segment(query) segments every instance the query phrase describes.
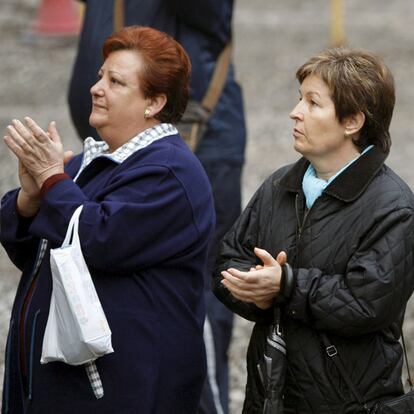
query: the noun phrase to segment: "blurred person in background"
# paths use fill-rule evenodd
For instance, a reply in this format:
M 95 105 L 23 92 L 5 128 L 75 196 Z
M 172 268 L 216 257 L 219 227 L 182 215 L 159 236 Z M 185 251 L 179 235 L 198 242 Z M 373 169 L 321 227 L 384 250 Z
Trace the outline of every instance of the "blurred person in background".
M 245 124 L 241 90 L 235 79 L 234 68 L 230 65 L 224 87 L 219 100 L 209 120 L 206 130 L 196 151 L 196 155 L 201 162 L 209 178 L 213 191 L 217 221 L 216 228 L 209 259 L 209 273 L 205 281 L 205 295 L 208 315 L 205 328 L 205 340 L 208 362 L 208 375 L 200 406 L 200 413 L 211 414 L 228 413 L 228 350 L 231 338 L 233 322 L 233 314 L 215 298 L 211 290 L 211 278 L 218 250 L 219 242 L 240 214 L 241 204 L 241 176 L 245 147 Z M 192 66 L 190 85 L 190 98 L 201 101 L 206 93 L 220 54 L 231 40 L 231 26 L 233 10 L 233 0 L 200 0 L 196 2 L 189 0 L 124 0 L 123 24 L 149 26 L 168 33 L 180 43 L 189 55 Z M 85 4 L 84 20 L 69 90 L 69 103 L 72 119 L 80 138 L 83 140 L 90 136 L 97 138 L 96 130 L 89 123 L 89 115 L 92 103 L 87 91 L 95 81 L 97 72 L 102 63 L 101 46 L 106 37 L 113 31 L 115 0 L 87 0 Z
M 106 40 L 103 47 L 104 62 L 96 72 L 97 80 L 90 90 L 92 101 L 90 120 L 102 140 L 86 139 L 83 153 L 69 160 L 70 155 L 64 151 L 54 122 L 45 133 L 30 117 L 23 122 L 14 119 L 8 128 L 5 143 L 18 158 L 21 187 L 6 194 L 1 201 L 1 224 L 0 239 L 11 260 L 23 272 L 13 307 L 7 344 L 2 413 L 15 414 L 28 413 L 159 413 L 193 414 L 197 409 L 206 373 L 206 363 L 203 330 L 205 316 L 204 281 L 208 257 L 208 246 L 214 230 L 214 205 L 208 179 L 201 165 L 172 124 L 179 120 L 186 106 L 189 92 L 190 62 L 182 46 L 168 35 L 151 28 L 132 27 L 121 30 Z M 52 289 L 49 249 L 61 246 L 72 214 L 82 204 L 83 208 L 79 222 L 81 248 L 112 332 L 113 352 L 95 361 L 106 393 L 102 399 L 96 399 L 83 366 L 71 366 L 58 361 L 41 365 L 40 360 Z
M 279 352 L 275 364 L 287 364 L 284 389 L 279 396 L 283 401 L 285 414 L 322 414 L 367 412 L 362 405 L 371 406 L 381 399 L 389 399 L 403 394 L 402 373 L 403 351 L 399 341 L 406 305 L 414 287 L 414 197 L 408 186 L 385 163 L 391 144 L 389 129 L 395 102 L 395 92 L 392 74 L 380 58 L 369 52 L 339 48 L 328 50 L 311 58 L 298 69 L 296 76 L 300 84 L 299 101 L 289 116 L 294 121 L 293 146 L 302 156 L 297 162 L 279 169 L 264 182 L 223 241 L 215 277 L 214 292 L 229 308 L 243 317 L 255 322 L 247 355 L 248 378 L 243 412 L 247 414 L 275 412 L 263 410 L 264 403 L 272 393 L 272 389 L 263 391 L 267 373 L 261 369 L 270 327 L 279 322 L 274 319 L 275 308 L 282 310 L 280 323 L 286 345 L 286 356 Z M 360 402 L 345 379 L 346 374 L 361 397 Z M 339 368 L 338 357 L 344 368 Z

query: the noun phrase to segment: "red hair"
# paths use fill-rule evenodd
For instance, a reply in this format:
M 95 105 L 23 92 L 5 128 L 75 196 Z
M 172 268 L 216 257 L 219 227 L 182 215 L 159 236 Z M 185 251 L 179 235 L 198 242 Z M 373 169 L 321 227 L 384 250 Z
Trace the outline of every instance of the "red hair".
M 105 42 L 103 46 L 103 55 L 105 60 L 113 52 L 120 50 L 130 50 L 138 52 L 144 63 L 142 72 L 138 73 L 142 92 L 145 98 L 152 98 L 164 93 L 168 99 L 164 107 L 156 117 L 161 122 L 175 123 L 180 120 L 187 104 L 189 93 L 189 81 L 191 70 L 191 63 L 182 46 L 169 35 L 152 28 L 139 26 L 126 27 L 111 35 Z

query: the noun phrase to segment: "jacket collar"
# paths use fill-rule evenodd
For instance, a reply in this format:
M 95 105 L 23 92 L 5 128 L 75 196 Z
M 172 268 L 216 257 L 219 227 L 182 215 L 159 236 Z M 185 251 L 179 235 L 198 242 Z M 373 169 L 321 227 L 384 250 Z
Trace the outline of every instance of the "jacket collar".
M 346 202 L 351 202 L 360 196 L 365 190 L 374 177 L 382 167 L 388 154 L 383 152 L 378 147 L 374 147 L 370 150 L 362 155 L 327 186 L 324 193 Z M 309 165 L 309 161 L 302 157 L 292 167 L 284 176 L 280 181 L 280 185 L 284 187 L 289 191 L 298 192 L 302 191 L 302 183 L 303 177 Z
M 81 165 L 74 179 L 76 181 L 84 169 L 95 159 L 100 157 L 104 157 L 111 160 L 116 163 L 120 164 L 133 154 L 149 145 L 153 142 L 167 136 L 178 134 L 178 130 L 171 124 L 167 123 L 161 123 L 146 129 L 125 143 L 114 152 L 110 153 L 108 144 L 104 141 L 97 141 L 92 137 L 85 138 L 83 156 Z

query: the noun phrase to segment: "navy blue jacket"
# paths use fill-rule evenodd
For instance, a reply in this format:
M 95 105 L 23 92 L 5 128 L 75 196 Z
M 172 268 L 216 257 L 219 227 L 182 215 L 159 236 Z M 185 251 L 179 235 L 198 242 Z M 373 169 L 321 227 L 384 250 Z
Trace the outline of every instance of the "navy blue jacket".
M 40 210 L 33 219 L 23 219 L 17 215 L 15 207 L 17 190 L 8 193 L 2 198 L 0 239 L 11 259 L 23 272 L 13 309 L 7 346 L 3 404 L 3 412 L 12 414 L 31 413 L 88 414 L 95 412 L 104 413 L 193 414 L 196 410 L 205 374 L 205 353 L 202 334 L 204 318 L 203 279 L 207 257 L 207 247 L 214 225 L 214 209 L 208 180 L 199 162 L 179 136 L 164 137 L 135 153 L 120 164 L 103 157 L 95 159 L 81 174 L 76 183 L 69 179 L 58 182 L 44 196 Z M 96 360 L 106 395 L 100 400 L 95 399 L 84 369 L 57 362 L 40 365 L 40 359 L 44 330 L 48 315 L 52 285 L 48 250 L 37 275 L 33 271 L 40 238 L 46 238 L 53 249 L 62 243 L 71 215 L 81 203 L 84 207 L 80 218 L 79 231 L 82 249 L 111 329 L 114 352 Z M 79 168 L 81 159 L 79 155 L 67 165 L 67 172 L 73 177 Z M 27 306 L 21 310 L 31 285 L 32 294 Z M 23 371 L 28 373 L 22 382 Z
M 208 87 L 219 54 L 231 38 L 231 27 L 233 0 L 161 0 L 125 0 L 125 24 L 148 26 L 168 33 L 181 43 L 189 55 L 192 65 L 191 90 L 190 94 L 192 98 L 201 101 Z M 69 102 L 72 118 L 80 137 L 84 139 L 88 136 L 97 137 L 96 131 L 88 123 L 91 107 L 90 87 L 95 83 L 98 71 L 103 62 L 101 50 L 103 43 L 113 30 L 113 0 L 87 0 L 84 23 L 79 43 L 78 53 L 73 70 L 69 93 Z M 241 165 L 244 160 L 245 138 L 246 133 L 242 99 L 240 87 L 235 80 L 233 67 L 231 66 L 223 92 L 212 116 L 207 130 L 197 151 L 197 155 L 201 161 L 230 161 Z

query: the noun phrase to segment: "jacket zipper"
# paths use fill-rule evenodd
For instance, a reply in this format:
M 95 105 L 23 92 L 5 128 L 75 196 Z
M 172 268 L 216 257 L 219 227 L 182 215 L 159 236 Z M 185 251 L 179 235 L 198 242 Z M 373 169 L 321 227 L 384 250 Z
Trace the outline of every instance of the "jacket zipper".
M 34 352 L 35 340 L 37 321 L 40 311 L 40 309 L 36 311 L 32 325 L 32 331 L 30 347 L 29 361 L 28 378 L 28 399 L 32 401 L 32 395 L 33 395 L 32 391 L 33 371 L 33 362 Z
M 298 207 L 299 194 L 296 194 L 295 201 L 295 208 L 297 221 L 298 231 L 298 241 L 300 241 L 302 234 L 306 221 L 307 218 L 311 209 L 306 210 L 304 214 L 302 222 L 300 221 L 299 206 Z
M 26 293 L 20 310 L 18 324 L 19 350 L 20 372 L 21 379 L 24 392 L 25 395 L 29 396 L 29 371 L 28 367 L 29 361 L 26 360 L 25 331 L 27 312 L 29 308 L 33 293 L 35 289 L 38 276 L 40 270 L 40 266 L 44 257 L 48 243 L 46 239 L 42 239 L 39 244 L 39 252 L 34 266 L 33 275 Z

